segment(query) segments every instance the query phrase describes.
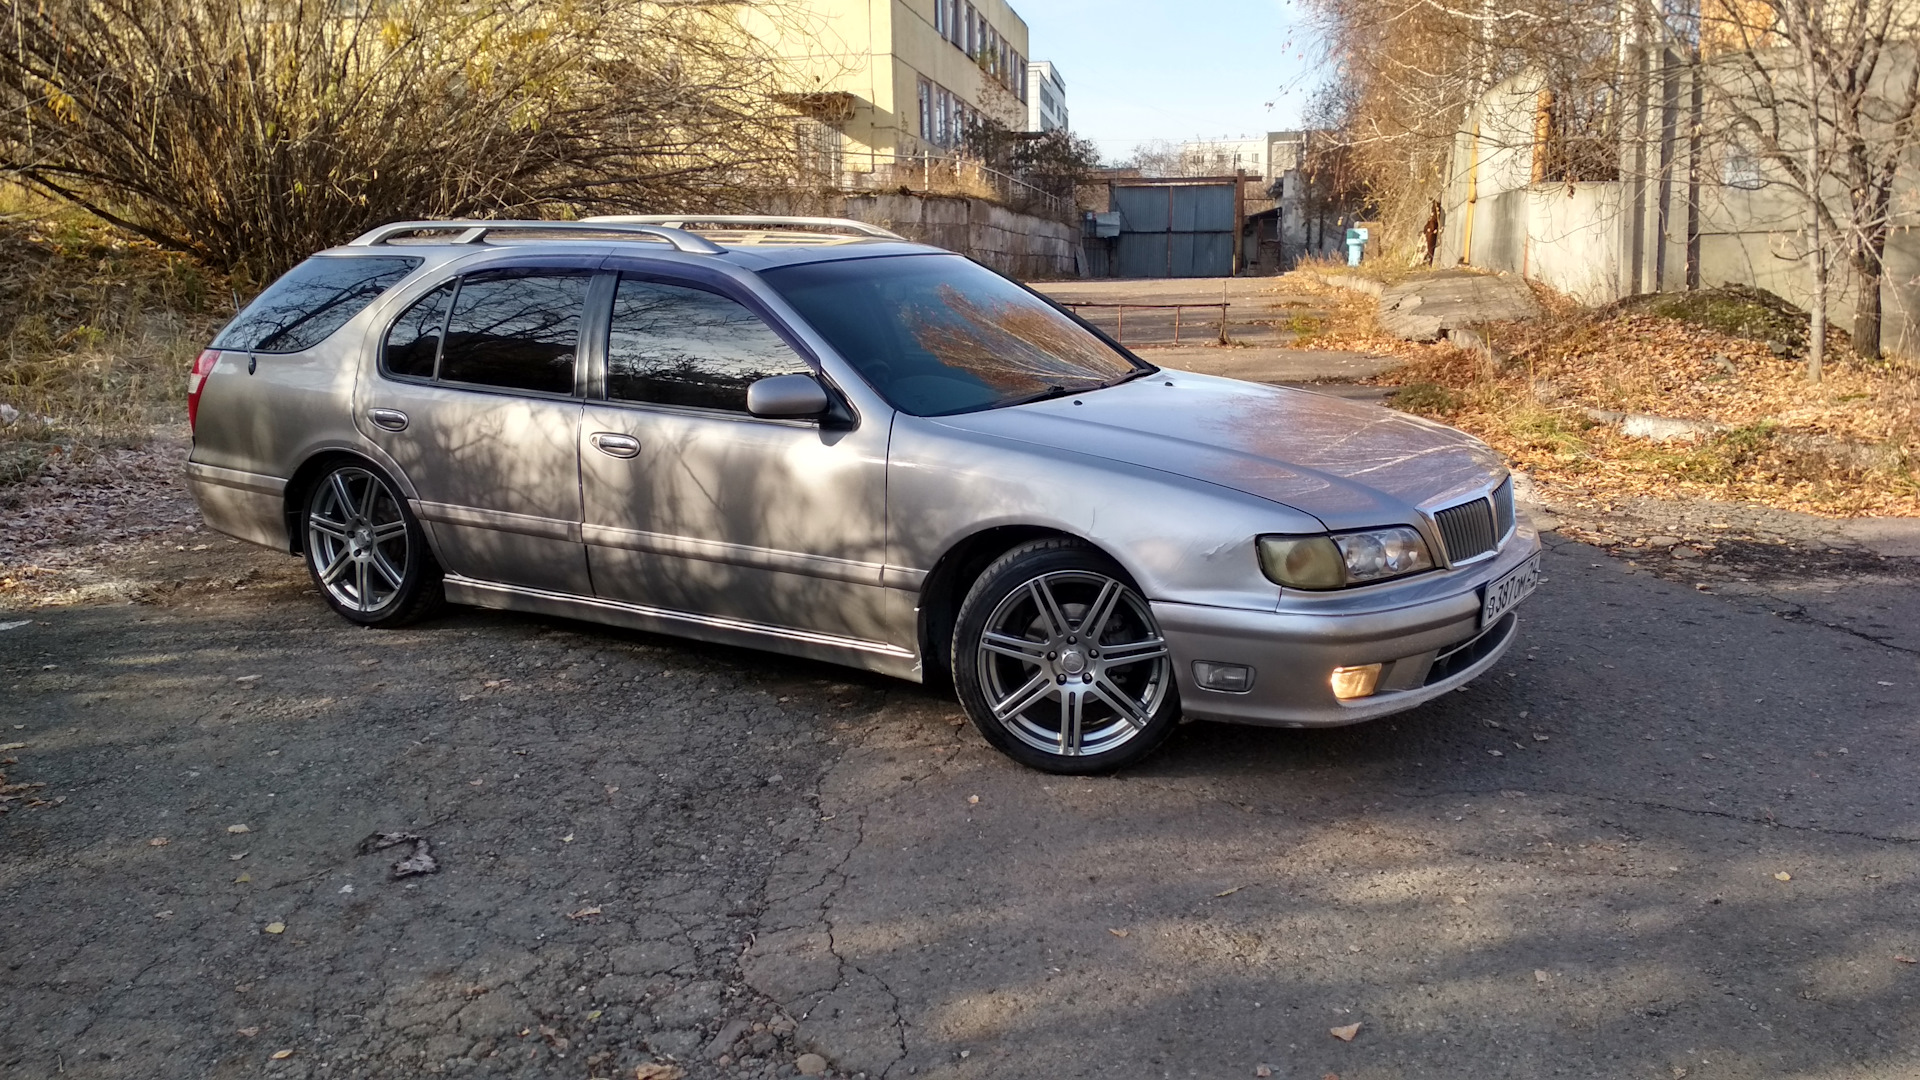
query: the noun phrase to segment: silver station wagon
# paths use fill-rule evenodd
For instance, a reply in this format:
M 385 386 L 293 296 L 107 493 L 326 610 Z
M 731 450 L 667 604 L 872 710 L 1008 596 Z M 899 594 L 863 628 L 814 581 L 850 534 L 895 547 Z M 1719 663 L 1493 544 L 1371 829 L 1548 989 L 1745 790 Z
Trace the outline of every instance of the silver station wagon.
M 1466 434 L 1379 406 L 1154 367 L 1039 295 L 964 258 L 856 222 L 784 218 L 623 218 L 576 222 L 439 221 L 392 224 L 302 262 L 245 309 L 192 367 L 190 485 L 211 528 L 303 556 L 322 597 L 347 620 L 380 628 L 418 620 L 442 601 L 581 619 L 853 665 L 913 681 L 948 680 L 983 737 L 1022 764 L 1059 773 L 1107 771 L 1148 755 L 1183 717 L 1293 727 L 1350 724 L 1412 707 L 1475 678 L 1511 644 L 1517 604 L 1538 580 L 1538 538 L 1515 514 L 1511 478 L 1496 454 Z

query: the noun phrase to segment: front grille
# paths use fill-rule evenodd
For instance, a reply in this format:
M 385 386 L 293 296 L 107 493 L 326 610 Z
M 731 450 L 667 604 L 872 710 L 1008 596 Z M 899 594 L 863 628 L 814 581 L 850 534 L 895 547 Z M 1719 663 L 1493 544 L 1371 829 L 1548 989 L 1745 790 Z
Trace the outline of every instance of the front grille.
M 1496 532 L 1492 501 L 1484 497 L 1469 502 L 1442 509 L 1434 514 L 1448 563 L 1456 565 L 1494 550 L 1500 534 Z
M 1492 495 L 1495 519 L 1496 542 L 1503 539 L 1513 530 L 1515 523 L 1513 481 L 1510 475 Z

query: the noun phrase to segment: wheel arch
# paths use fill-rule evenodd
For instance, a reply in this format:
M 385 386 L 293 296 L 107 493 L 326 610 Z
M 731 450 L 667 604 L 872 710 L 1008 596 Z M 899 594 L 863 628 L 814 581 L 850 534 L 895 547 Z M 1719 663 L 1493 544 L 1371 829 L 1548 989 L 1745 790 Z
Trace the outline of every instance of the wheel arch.
M 301 519 L 308 496 L 314 484 L 333 466 L 343 463 L 358 464 L 375 472 L 397 487 L 403 499 L 414 497 L 410 487 L 387 465 L 366 454 L 348 448 L 328 447 L 317 450 L 302 461 L 288 481 L 283 493 L 283 513 L 287 529 L 289 553 L 304 554 L 305 532 Z M 430 548 L 433 540 L 429 529 L 427 536 Z
M 969 589 L 987 567 L 1015 547 L 1033 540 L 1056 538 L 1081 542 L 1124 569 L 1124 564 L 1096 542 L 1084 536 L 1053 526 L 1021 524 L 997 525 L 972 533 L 953 544 L 937 559 L 920 589 L 918 611 L 918 634 L 925 683 L 945 688 L 951 686 L 952 676 L 949 665 L 953 633 L 961 606 Z

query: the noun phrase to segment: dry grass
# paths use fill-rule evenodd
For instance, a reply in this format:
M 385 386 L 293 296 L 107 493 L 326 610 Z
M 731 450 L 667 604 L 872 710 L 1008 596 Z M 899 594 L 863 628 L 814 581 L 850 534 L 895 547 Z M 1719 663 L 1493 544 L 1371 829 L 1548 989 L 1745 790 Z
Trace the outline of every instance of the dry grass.
M 1546 314 L 1535 321 L 1485 327 L 1498 361 L 1445 345 L 1418 345 L 1391 339 L 1373 323 L 1371 298 L 1345 299 L 1316 346 L 1372 349 L 1404 357 L 1407 365 L 1381 380 L 1405 386 L 1395 404 L 1468 430 L 1505 454 L 1544 487 L 1581 497 L 1611 499 L 1642 495 L 1730 500 L 1835 516 L 1920 516 L 1920 369 L 1907 360 L 1864 362 L 1843 353 L 1831 359 L 1822 384 L 1809 383 L 1790 342 L 1781 342 L 1778 322 L 1741 309 L 1742 298 L 1703 296 L 1685 305 L 1640 301 L 1594 312 L 1543 289 L 1536 289 Z M 1625 435 L 1619 426 L 1596 417 L 1595 412 L 1647 414 L 1702 422 L 1712 430 L 1693 438 L 1658 441 Z
M 0 284 L 0 402 L 19 414 L 0 409 L 0 488 L 32 478 L 53 455 L 77 455 L 144 442 L 155 426 L 184 419 L 184 378 L 194 356 L 233 308 L 227 284 L 188 259 L 143 242 L 129 240 L 77 213 L 55 211 L 9 194 L 0 198 L 0 259 L 10 268 Z

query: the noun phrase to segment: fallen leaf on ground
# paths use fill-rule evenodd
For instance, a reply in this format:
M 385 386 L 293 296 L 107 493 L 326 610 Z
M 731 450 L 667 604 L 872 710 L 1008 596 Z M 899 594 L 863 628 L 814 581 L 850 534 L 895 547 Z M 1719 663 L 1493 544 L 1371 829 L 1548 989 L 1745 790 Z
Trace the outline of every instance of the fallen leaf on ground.
M 980 796 L 976 795 L 970 795 L 967 800 L 969 804 L 978 804 L 980 801 Z
M 255 681 L 262 677 L 256 674 L 255 675 L 251 675 L 236 677 L 235 682 L 245 683 Z
M 1893 958 L 1895 961 L 1906 964 L 1915 964 L 1920 962 L 1913 957 L 1902 954 L 1895 954 Z
M 635 1080 L 680 1080 L 685 1074 L 682 1068 L 675 1065 L 660 1063 L 641 1064 L 637 1069 L 635 1075 Z
M 1127 938 L 1130 934 L 1130 930 L 1116 929 L 1110 928 L 1109 933 L 1118 938 Z
M 583 908 L 568 914 L 568 919 L 581 919 L 602 914 L 602 908 L 596 905 Z
M 287 926 L 282 922 L 277 921 L 267 924 L 264 928 L 265 933 L 277 935 L 285 932 Z
M 11 743 L 0 744 L 0 752 L 20 750 L 28 747 L 28 743 L 24 742 L 9 742 Z
M 162 910 L 154 914 L 154 918 L 163 920 L 172 918 L 175 913 L 171 910 Z
M 158 847 L 162 847 L 167 845 L 171 842 L 169 838 L 164 836 L 151 838 L 148 842 L 149 846 Z
M 1329 1031 L 1332 1036 L 1346 1042 L 1353 1041 L 1361 1027 L 1360 1023 L 1356 1023 L 1344 1026 L 1330 1028 Z
M 245 834 L 251 831 L 249 826 L 245 824 L 234 824 L 227 827 L 228 834 Z
M 292 1056 L 294 1050 L 288 1049 L 283 1049 L 272 1053 L 271 1060 L 283 1060 Z
M 431 853 L 429 844 L 424 838 L 415 842 L 413 849 L 408 855 L 394 863 L 390 872 L 391 878 L 396 880 L 408 877 L 434 873 L 439 869 L 437 861 Z
M 1259 1064 L 1254 1071 L 1254 1076 L 1263 1078 L 1272 1076 L 1273 1074 L 1271 1067 L 1265 1064 Z
M 1464 896 L 1457 895 L 1452 897 L 1452 902 L 1457 905 L 1463 905 L 1468 902 L 1467 898 Z
M 1214 894 L 1216 898 L 1226 897 L 1234 894 L 1242 890 L 1246 886 L 1235 886 Z
M 255 1036 L 259 1033 L 260 1028 L 256 1026 L 238 1029 L 238 1033 L 246 1037 L 251 1038 Z
M 1791 874 L 1784 871 L 1776 873 L 1774 876 L 1776 880 L 1786 882 L 1791 880 Z
M 1536 982 L 1542 984 L 1550 982 L 1550 974 L 1544 970 L 1536 969 L 1533 974 Z

